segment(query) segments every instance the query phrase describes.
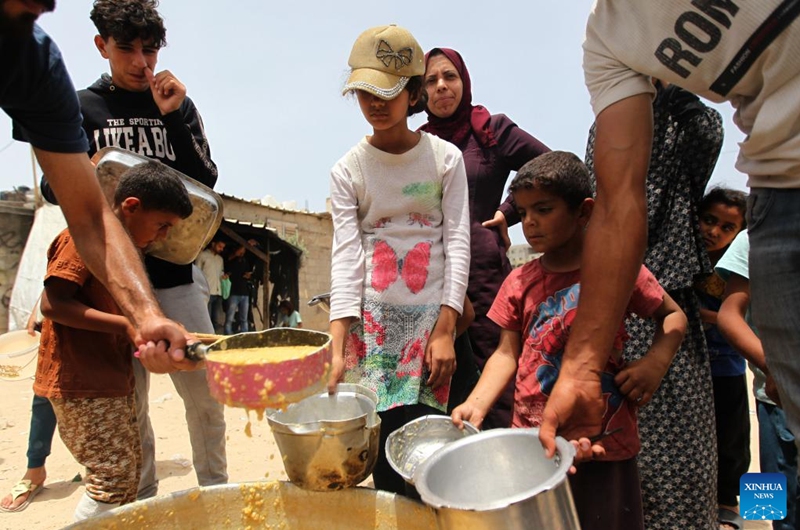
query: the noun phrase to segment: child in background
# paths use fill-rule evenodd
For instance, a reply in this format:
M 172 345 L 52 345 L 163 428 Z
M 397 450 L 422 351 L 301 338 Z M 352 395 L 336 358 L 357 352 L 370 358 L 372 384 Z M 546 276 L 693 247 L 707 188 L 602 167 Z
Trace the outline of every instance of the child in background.
M 332 169 L 331 197 L 334 232 L 331 279 L 332 372 L 328 390 L 333 392 L 339 379 L 367 386 L 378 394 L 378 411 L 382 421 L 380 451 L 373 475 L 376 488 L 397 493 L 405 493 L 405 482 L 387 463 L 384 446 L 389 433 L 421 415 L 446 412 L 450 379 L 455 367 L 454 336 L 458 316 L 463 310 L 469 267 L 469 217 L 466 176 L 461 153 L 455 146 L 426 133 L 409 130 L 406 118 L 425 109 L 426 95 L 423 84 L 424 54 L 414 37 L 405 29 L 392 25 L 372 28 L 359 35 L 348 60 L 352 70 L 343 92 L 355 92 L 362 112 L 374 131 L 349 151 Z
M 724 338 L 717 327 L 717 312 L 721 305 L 726 283 L 716 272 L 698 281 L 695 285 L 708 348 L 714 394 L 718 458 L 718 519 L 722 528 L 742 528 L 743 522 L 738 513 L 738 498 L 740 478 L 750 467 L 750 429 L 744 359 Z M 699 217 L 700 229 L 712 266 L 716 265 L 738 233 L 745 228 L 746 195 L 740 191 L 716 186 L 706 194 L 699 207 Z
M 773 530 L 796 530 L 797 512 L 798 500 L 797 453 L 794 436 L 788 429 L 784 412 L 780 407 L 775 385 L 767 367 L 761 342 L 751 321 L 749 313 L 750 298 L 749 275 L 749 241 L 747 231 L 743 231 L 738 234 L 716 266 L 716 271 L 726 283 L 723 301 L 717 316 L 719 330 L 723 336 L 749 363 L 754 375 L 753 390 L 755 395 L 759 428 L 759 449 L 760 471 L 764 473 L 783 473 L 786 477 L 787 514 L 784 519 L 772 522 Z
M 580 291 L 580 267 L 584 235 L 593 207 L 592 191 L 587 168 L 574 154 L 554 150 L 528 162 L 519 170 L 510 187 L 528 243 L 543 256 L 514 270 L 504 282 L 488 314 L 502 329 L 499 347 L 488 360 L 477 386 L 466 401 L 452 412 L 452 418 L 458 426 L 466 419 L 478 426 L 511 379 L 516 375 L 513 427 L 536 427 L 540 425 L 548 397 L 559 375 L 562 357 L 579 301 Z M 650 351 L 641 359 L 625 366 L 621 356 L 625 332 L 624 323 L 620 322 L 615 347 L 602 371 L 602 391 L 606 406 L 603 422 L 604 432 L 610 435 L 602 442 L 605 452 L 592 447 L 586 438 L 575 442 L 581 458 L 594 457 L 593 461 L 580 464 L 576 474 L 570 477 L 571 489 L 583 530 L 640 529 L 644 527 L 640 486 L 636 461 L 639 445 L 635 407 L 645 405 L 657 389 L 683 338 L 687 322 L 682 311 L 646 268 L 642 266 L 627 311 L 657 320 L 657 330 Z
M 302 319 L 300 313 L 294 309 L 293 304 L 287 299 L 283 299 L 278 305 L 279 309 L 279 313 L 276 326 L 279 327 L 302 328 Z
M 55 412 L 62 441 L 76 460 L 86 468 L 86 490 L 75 511 L 75 521 L 82 520 L 120 505 L 135 501 L 140 478 L 142 455 L 134 401 L 134 377 L 130 343 L 136 334 L 103 285 L 93 277 L 78 254 L 68 230 L 63 230 L 48 249 L 48 264 L 41 304 L 44 317 L 34 389 L 35 394 L 49 399 Z M 114 199 L 113 209 L 137 247 L 143 249 L 153 242 L 165 237 L 170 227 L 191 214 L 193 208 L 185 187 L 178 177 L 161 173 L 157 163 L 146 163 L 132 167 L 121 176 Z

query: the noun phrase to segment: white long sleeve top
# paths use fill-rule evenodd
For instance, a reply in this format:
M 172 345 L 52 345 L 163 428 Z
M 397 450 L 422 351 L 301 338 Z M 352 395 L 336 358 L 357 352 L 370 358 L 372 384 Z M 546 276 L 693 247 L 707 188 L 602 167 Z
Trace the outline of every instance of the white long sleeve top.
M 331 320 L 347 317 L 360 317 L 364 296 L 378 302 L 393 305 L 445 304 L 462 313 L 468 279 L 470 253 L 469 238 L 469 210 L 466 175 L 462 156 L 457 147 L 432 135 L 421 133 L 421 139 L 415 147 L 403 154 L 390 154 L 373 147 L 364 138 L 333 166 L 331 177 L 331 201 L 334 230 L 331 282 Z

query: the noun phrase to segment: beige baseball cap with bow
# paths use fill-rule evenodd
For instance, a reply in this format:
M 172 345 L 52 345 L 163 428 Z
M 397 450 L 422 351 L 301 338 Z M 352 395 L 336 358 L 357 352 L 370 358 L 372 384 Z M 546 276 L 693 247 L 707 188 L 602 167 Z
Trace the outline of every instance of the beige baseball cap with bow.
M 423 75 L 425 71 L 424 54 L 419 44 L 409 31 L 396 25 L 385 25 L 371 28 L 363 32 L 356 41 L 352 49 L 348 62 L 352 70 L 348 80 L 343 89 L 343 94 L 355 90 L 364 90 L 386 100 L 391 100 L 398 96 L 405 87 L 410 77 Z

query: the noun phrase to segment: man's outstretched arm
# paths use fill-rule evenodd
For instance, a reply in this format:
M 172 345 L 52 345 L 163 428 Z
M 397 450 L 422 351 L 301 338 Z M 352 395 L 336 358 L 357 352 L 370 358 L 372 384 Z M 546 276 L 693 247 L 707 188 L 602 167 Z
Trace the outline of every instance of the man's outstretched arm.
M 599 374 L 606 364 L 616 334 L 622 321 L 645 252 L 647 233 L 646 177 L 652 145 L 652 102 L 650 94 L 641 94 L 618 101 L 602 111 L 596 118 L 595 171 L 597 182 L 597 195 L 583 250 L 581 272 L 581 292 L 577 314 L 572 326 L 559 377 L 546 405 L 540 437 L 549 455 L 554 452 L 556 432 L 570 440 L 600 434 L 603 408 Z

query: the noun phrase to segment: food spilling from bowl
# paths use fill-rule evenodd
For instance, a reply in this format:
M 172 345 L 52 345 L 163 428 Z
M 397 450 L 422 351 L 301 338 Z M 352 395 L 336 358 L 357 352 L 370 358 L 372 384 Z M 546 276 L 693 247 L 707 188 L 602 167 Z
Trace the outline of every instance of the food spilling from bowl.
M 210 393 L 219 402 L 229 406 L 250 409 L 262 412 L 266 409 L 281 409 L 325 389 L 331 361 L 330 343 L 331 339 L 328 334 L 314 331 L 290 328 L 277 328 L 259 332 L 243 333 L 221 339 L 207 346 L 199 342 L 186 346 L 187 357 L 192 360 L 205 362 Z
M 315 491 L 332 491 L 356 486 L 371 474 L 377 459 L 380 440 L 380 418 L 377 413 L 377 395 L 365 387 L 353 384 L 339 384 L 334 395 L 324 392 L 307 398 L 280 411 L 269 411 L 267 417 L 283 460 L 285 470 L 292 483 L 304 489 Z

